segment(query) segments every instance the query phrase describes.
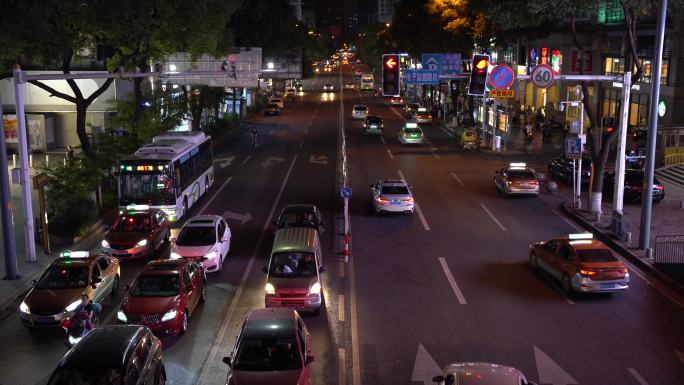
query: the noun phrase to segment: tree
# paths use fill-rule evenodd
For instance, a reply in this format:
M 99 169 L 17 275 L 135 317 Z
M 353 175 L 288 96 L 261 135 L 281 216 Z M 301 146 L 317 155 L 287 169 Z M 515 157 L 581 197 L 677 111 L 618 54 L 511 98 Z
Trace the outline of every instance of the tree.
M 389 35 L 389 30 L 384 24 L 372 24 L 360 32 L 355 44 L 358 49 L 358 57 L 362 62 L 367 64 L 372 68 L 380 69 L 381 62 L 381 58 L 384 53 L 389 53 L 390 49 L 390 45 L 388 41 Z
M 464 0 L 430 0 L 435 10 L 442 10 L 441 16 L 448 18 L 447 22 L 459 23 L 458 16 L 463 14 L 462 10 L 453 9 L 457 4 L 468 7 L 471 12 L 476 12 L 482 15 L 493 25 L 495 30 L 502 34 L 517 33 L 533 30 L 548 32 L 552 30 L 551 26 L 555 25 L 556 29 L 568 26 L 580 56 L 580 62 L 583 62 L 581 55 L 585 51 L 579 35 L 583 26 L 577 24 L 575 17 L 578 11 L 595 12 L 605 3 L 592 0 L 527 0 L 523 6 L 516 0 L 482 0 L 475 2 Z M 601 141 L 602 131 L 598 123 L 597 114 L 590 100 L 587 82 L 580 82 L 582 89 L 584 110 L 590 122 L 587 132 L 587 141 L 594 170 L 600 170 L 592 174 L 592 196 L 590 207 L 592 212 L 601 213 L 601 207 L 604 175 L 602 171 L 606 164 L 612 146 L 617 136 L 618 130 L 614 130 L 606 136 L 606 140 Z M 651 0 L 619 0 L 625 15 L 625 37 L 628 47 L 625 53 L 627 63 L 632 63 L 636 69 L 632 82 L 637 82 L 643 73 L 641 60 L 638 55 L 636 29 L 638 15 L 646 14 L 656 4 Z M 669 7 L 673 12 L 680 9 L 684 0 L 670 0 Z M 584 68 L 580 65 L 580 74 L 584 74 Z M 569 26 L 562 21 L 569 20 Z

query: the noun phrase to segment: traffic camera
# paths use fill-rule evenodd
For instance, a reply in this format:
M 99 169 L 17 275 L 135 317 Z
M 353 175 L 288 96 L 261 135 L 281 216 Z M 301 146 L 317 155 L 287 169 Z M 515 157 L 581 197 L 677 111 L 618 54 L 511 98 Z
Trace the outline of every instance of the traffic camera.
M 472 59 L 470 80 L 469 83 L 469 88 L 468 95 L 483 96 L 485 92 L 488 73 L 489 62 L 490 58 L 489 55 L 474 55 Z
M 382 78 L 382 96 L 400 96 L 400 55 L 396 54 L 384 54 L 382 58 L 383 65 Z

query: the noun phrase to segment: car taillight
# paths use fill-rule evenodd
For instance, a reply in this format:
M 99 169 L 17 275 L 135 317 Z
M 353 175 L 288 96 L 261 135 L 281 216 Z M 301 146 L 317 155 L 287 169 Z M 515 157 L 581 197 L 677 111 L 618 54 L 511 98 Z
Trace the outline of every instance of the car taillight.
M 385 204 L 389 203 L 389 200 L 381 196 L 376 198 L 376 201 L 381 204 Z
M 596 274 L 596 271 L 591 270 L 587 269 L 580 269 L 579 272 L 581 275 L 586 276 L 592 276 Z
M 408 199 L 403 199 L 402 202 L 405 203 L 412 203 L 415 201 L 411 198 L 406 198 Z
M 529 182 L 532 186 L 533 185 L 538 186 L 539 184 L 540 183 L 536 180 Z
M 664 186 L 660 185 L 656 185 L 654 186 L 657 190 L 661 191 L 664 190 Z

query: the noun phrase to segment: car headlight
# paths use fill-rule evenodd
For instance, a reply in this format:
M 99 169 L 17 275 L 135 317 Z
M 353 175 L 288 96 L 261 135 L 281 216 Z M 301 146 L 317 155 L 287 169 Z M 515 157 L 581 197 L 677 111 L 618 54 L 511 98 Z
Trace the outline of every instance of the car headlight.
M 66 307 L 65 310 L 69 312 L 73 311 L 81 304 L 81 300 L 76 300 L 78 301 L 75 301 Z
M 266 294 L 270 294 L 271 295 L 275 294 L 275 288 L 271 283 L 267 283 L 265 287 Z
M 172 309 L 164 314 L 161 319 L 162 322 L 171 320 L 175 318 L 177 314 L 177 310 L 176 309 Z
M 212 251 L 205 255 L 206 260 L 207 259 L 213 259 L 218 257 L 218 252 L 216 251 Z
M 142 247 L 147 245 L 148 241 L 147 239 L 144 239 L 142 240 L 137 243 L 136 244 L 137 247 Z
M 22 313 L 30 314 L 30 310 L 27 304 L 23 301 L 22 302 L 19 308 Z
M 171 252 L 170 255 L 170 259 L 181 259 L 182 257 L 181 255 L 175 252 Z
M 117 313 L 117 319 L 122 322 L 127 323 L 127 317 L 123 310 L 118 310 Z
M 110 248 L 110 245 L 108 241 L 103 239 L 101 243 L 102 247 L 106 248 Z
M 319 282 L 315 282 L 311 287 L 309 291 L 309 294 L 320 294 L 321 290 L 321 286 Z
M 70 345 L 75 345 L 83 338 L 81 337 L 74 337 L 70 335 L 68 338 Z

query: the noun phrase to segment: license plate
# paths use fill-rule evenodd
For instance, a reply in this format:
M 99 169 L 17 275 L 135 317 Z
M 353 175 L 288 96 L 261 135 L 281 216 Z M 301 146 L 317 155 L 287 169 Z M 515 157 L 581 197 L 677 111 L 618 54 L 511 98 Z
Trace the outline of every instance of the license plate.
M 55 322 L 55 317 L 53 316 L 42 316 L 35 319 L 36 324 L 37 323 L 51 323 Z
M 112 254 L 117 255 L 126 255 L 128 254 L 127 250 L 113 250 Z
M 615 286 L 615 284 L 613 283 L 601 283 L 600 286 L 602 288 L 614 288 Z
M 402 202 L 398 199 L 393 199 L 392 201 L 391 199 L 391 204 L 399 204 Z
M 378 127 L 375 125 L 371 125 L 370 128 L 372 128 L 376 129 Z

